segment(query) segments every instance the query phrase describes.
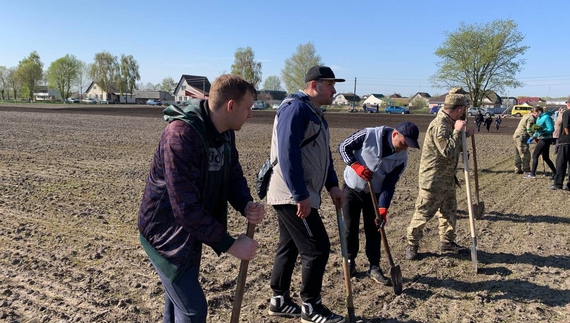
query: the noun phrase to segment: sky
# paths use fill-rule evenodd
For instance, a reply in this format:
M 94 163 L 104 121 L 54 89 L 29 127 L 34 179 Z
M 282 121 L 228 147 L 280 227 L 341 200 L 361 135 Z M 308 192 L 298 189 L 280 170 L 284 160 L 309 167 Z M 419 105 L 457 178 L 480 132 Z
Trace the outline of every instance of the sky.
M 468 25 L 485 24 L 497 20 L 513 19 L 524 36 L 521 46 L 531 46 L 522 57 L 526 62 L 517 78 L 524 86 L 498 94 L 506 96 L 564 97 L 570 95 L 570 43 L 568 39 L 570 2 L 557 0 L 541 1 L 530 0 L 508 1 L 428 1 L 407 0 L 393 1 L 356 1 L 243 0 L 239 1 L 101 0 L 86 2 L 67 0 L 0 0 L 0 45 L 0 66 L 14 67 L 33 51 L 37 51 L 46 69 L 57 59 L 69 54 L 91 64 L 96 53 L 106 51 L 116 56 L 131 55 L 138 61 L 142 83 L 160 83 L 166 76 L 178 81 L 182 74 L 207 76 L 211 83 L 219 74 L 230 73 L 236 49 L 251 47 L 257 61 L 262 63 L 262 79 L 272 75 L 280 76 L 285 60 L 293 55 L 300 44 L 313 43 L 324 64 L 332 68 L 337 77 L 346 79 L 346 83 L 336 83 L 338 93 L 355 92 L 360 95 L 378 93 L 387 95 L 398 93 L 406 97 L 422 91 L 434 96 L 445 93 L 448 89 L 432 87 L 429 78 L 436 73 L 439 59 L 433 52 L 446 40 L 446 34 L 456 31 L 462 22 Z

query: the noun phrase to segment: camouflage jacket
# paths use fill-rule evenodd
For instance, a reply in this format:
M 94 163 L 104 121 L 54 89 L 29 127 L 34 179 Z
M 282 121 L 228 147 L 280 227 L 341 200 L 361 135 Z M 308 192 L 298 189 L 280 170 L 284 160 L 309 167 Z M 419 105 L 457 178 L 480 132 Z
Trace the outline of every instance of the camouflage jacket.
M 524 116 L 523 116 L 518 125 L 514 133 L 513 138 L 517 138 L 521 136 L 530 136 L 533 134 L 532 127 L 535 123 L 537 119 L 530 113 Z
M 454 129 L 455 120 L 450 117 L 441 109 L 435 118 L 428 127 L 425 137 L 422 150 L 419 172 L 419 188 L 430 190 L 455 190 L 455 175 L 457 168 L 459 155 L 462 150 L 462 137 L 461 132 Z

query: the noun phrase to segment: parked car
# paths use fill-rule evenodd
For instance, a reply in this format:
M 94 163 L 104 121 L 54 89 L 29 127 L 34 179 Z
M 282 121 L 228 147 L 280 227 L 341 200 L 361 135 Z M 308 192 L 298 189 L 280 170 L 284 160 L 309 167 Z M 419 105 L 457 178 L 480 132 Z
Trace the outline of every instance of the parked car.
M 274 109 L 279 109 L 280 105 L 281 104 L 276 104 L 278 103 L 272 105 L 273 110 Z
M 385 113 L 389 113 L 390 114 L 394 113 L 399 114 L 408 114 L 410 113 L 409 109 L 399 106 L 387 106 L 385 109 Z
M 69 103 L 79 103 L 80 101 L 79 99 L 75 98 L 70 98 L 66 99 L 66 102 Z
M 113 99 L 107 100 L 109 99 L 107 99 L 99 101 L 100 104 L 113 104 L 117 103 L 117 101 Z
M 524 115 L 528 114 L 532 111 L 533 107 L 529 105 L 514 105 L 511 111 L 511 115 L 513 116 L 520 117 Z
M 92 98 L 85 98 L 81 100 L 83 102 L 81 103 L 96 104 L 97 102 L 98 101 Z
M 160 100 L 150 99 L 146 101 L 146 105 L 158 106 L 162 105 L 162 104 Z
M 470 107 L 469 109 L 468 107 L 467 115 L 469 116 L 473 116 L 477 115 L 478 111 L 481 111 L 482 114 L 485 114 L 485 110 L 483 108 L 477 107 Z
M 252 110 L 261 110 L 267 108 L 267 103 L 263 102 L 265 101 L 260 101 L 259 100 L 255 101 L 252 107 Z
M 432 114 L 437 114 L 439 110 L 442 107 L 440 106 L 435 106 L 431 108 L 430 107 L 429 113 Z
M 379 106 L 377 104 L 373 105 L 369 105 L 365 104 L 364 106 L 363 104 L 363 109 L 365 113 L 378 113 L 379 111 Z

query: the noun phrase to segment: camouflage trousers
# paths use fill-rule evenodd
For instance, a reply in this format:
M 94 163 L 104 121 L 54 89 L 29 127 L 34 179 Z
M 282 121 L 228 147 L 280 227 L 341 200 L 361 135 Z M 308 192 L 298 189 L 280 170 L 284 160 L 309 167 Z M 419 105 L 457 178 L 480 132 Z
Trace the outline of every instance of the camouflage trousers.
M 529 146 L 526 141 L 522 141 L 520 136 L 514 139 L 514 143 L 516 148 L 515 155 L 515 166 L 516 170 L 521 170 L 527 173 L 531 171 L 530 165 L 531 157 Z
M 455 232 L 457 204 L 455 188 L 435 191 L 432 191 L 420 188 L 418 197 L 415 206 L 415 211 L 412 217 L 410 224 L 407 229 L 407 236 L 408 244 L 418 246 L 420 240 L 423 236 L 423 230 L 427 222 L 436 215 L 439 222 L 439 236 L 441 242 L 454 242 L 456 237 Z

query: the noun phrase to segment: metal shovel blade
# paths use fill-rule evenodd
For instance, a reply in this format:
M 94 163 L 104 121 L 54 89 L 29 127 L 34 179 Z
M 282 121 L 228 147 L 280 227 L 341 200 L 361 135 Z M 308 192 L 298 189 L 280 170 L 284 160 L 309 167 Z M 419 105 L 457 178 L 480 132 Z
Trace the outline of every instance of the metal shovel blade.
M 403 287 L 403 283 L 401 270 L 400 266 L 397 264 L 390 268 L 390 274 L 395 295 L 399 295 L 402 293 Z
M 475 217 L 475 219 L 480 219 L 484 217 L 485 213 L 485 206 L 483 201 L 479 201 L 478 203 L 474 204 L 473 205 L 473 209 Z

